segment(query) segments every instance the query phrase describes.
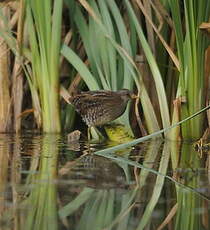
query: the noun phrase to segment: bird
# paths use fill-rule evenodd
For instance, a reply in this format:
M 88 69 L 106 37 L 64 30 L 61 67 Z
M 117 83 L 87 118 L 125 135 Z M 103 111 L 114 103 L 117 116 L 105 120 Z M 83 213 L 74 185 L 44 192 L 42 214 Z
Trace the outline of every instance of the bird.
M 77 93 L 69 98 L 69 102 L 74 106 L 76 111 L 79 113 L 83 120 L 89 128 L 95 126 L 101 126 L 114 120 L 121 116 L 125 111 L 129 100 L 137 98 L 137 97 L 134 93 L 127 89 L 122 89 L 117 91 L 105 90 L 85 91 Z

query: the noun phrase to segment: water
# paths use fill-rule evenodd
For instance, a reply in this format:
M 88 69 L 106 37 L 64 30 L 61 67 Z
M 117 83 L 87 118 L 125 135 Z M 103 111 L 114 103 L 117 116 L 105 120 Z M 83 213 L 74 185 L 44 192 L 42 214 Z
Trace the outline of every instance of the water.
M 37 135 L 28 133 L 22 136 L 2 134 L 0 136 L 0 229 L 41 230 L 67 229 L 80 230 L 103 230 L 114 229 L 118 230 L 161 229 L 175 229 L 179 230 L 192 229 L 210 229 L 209 217 L 210 211 L 210 175 L 209 171 L 210 161 L 208 153 L 203 153 L 202 159 L 191 144 L 183 144 L 158 140 L 142 143 L 134 147 L 126 149 L 116 153 L 109 153 L 102 156 L 97 151 L 105 148 L 111 143 L 90 145 L 80 142 L 68 143 L 65 136 L 51 135 Z M 178 145 L 180 147 L 179 152 L 175 151 Z

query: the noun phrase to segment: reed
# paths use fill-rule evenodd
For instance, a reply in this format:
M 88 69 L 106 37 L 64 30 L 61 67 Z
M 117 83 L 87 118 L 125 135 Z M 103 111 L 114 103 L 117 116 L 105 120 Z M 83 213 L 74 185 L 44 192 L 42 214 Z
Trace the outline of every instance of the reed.
M 10 60 L 9 62 L 10 57 L 10 53 L 9 48 L 4 38 L 0 36 L 0 132 L 6 132 L 10 130 L 11 128 L 11 105 L 10 86 Z M 5 6 L 0 10 L 2 10 L 2 14 L 3 16 L 8 18 L 10 13 L 10 12 L 9 8 Z M 0 18 L 0 27 L 4 26 L 4 22 L 3 18 Z
M 0 34 L 13 52 L 15 56 L 15 60 L 13 76 L 17 80 L 13 82 L 13 96 L 16 103 L 14 107 L 15 115 L 15 121 L 16 131 L 20 129 L 20 115 L 22 108 L 23 84 L 21 76 L 19 76 L 21 70 L 23 67 L 31 91 L 34 114 L 38 128 L 42 126 L 44 132 L 60 132 L 61 128 L 60 121 L 60 112 L 59 93 L 60 89 L 59 76 L 59 62 L 60 56 L 61 34 L 62 7 L 63 3 L 62 0 L 52 2 L 51 0 L 44 1 L 38 0 L 33 1 L 29 0 L 27 1 L 21 0 L 19 4 L 20 7 L 17 37 L 14 35 L 7 18 L 2 13 L 2 8 L 0 14 L 3 24 L 0 29 Z M 29 48 L 26 46 L 23 35 L 23 31 L 28 37 Z
M 26 1 L 25 0 L 21 0 L 19 3 L 19 7 L 17 7 L 16 12 L 17 14 L 18 12 L 17 29 L 17 35 L 16 39 L 17 43 L 17 50 L 19 54 L 15 56 L 15 59 L 13 64 L 12 77 L 11 75 L 12 81 L 12 89 L 13 107 L 13 126 L 16 133 L 21 131 L 22 118 L 20 115 L 22 112 L 23 101 L 24 89 L 23 91 L 24 73 L 22 68 L 22 64 L 19 57 L 23 54 L 22 53 L 24 45 L 24 38 L 23 34 L 24 30 L 25 14 Z
M 204 66 L 205 52 L 208 44 L 207 37 L 199 30 L 199 26 L 201 23 L 209 20 L 210 10 L 210 1 L 202 1 L 201 4 L 195 1 L 184 1 L 183 5 L 184 9 L 184 20 L 182 17 L 180 2 L 176 0 L 177 1 L 169 1 L 170 9 L 172 13 L 173 20 L 176 37 L 176 41 L 179 60 L 180 66 L 179 81 L 177 91 L 177 97 L 182 97 L 181 112 L 182 119 L 187 117 L 191 115 L 196 111 L 204 107 L 205 103 L 205 98 L 206 94 L 204 86 L 205 82 Z M 182 126 L 182 132 L 183 138 L 192 139 L 196 139 L 202 136 L 203 128 L 204 117 L 202 113 L 201 115 Z
M 74 78 L 77 71 L 87 86 L 91 90 L 105 89 L 114 90 L 125 88 L 132 90 L 136 87 L 141 101 L 136 108 L 137 121 L 139 119 L 137 110 L 140 109 L 144 127 L 150 134 L 162 128 L 166 129 L 172 125 L 190 116 L 204 107 L 208 88 L 203 86 L 208 82 L 204 76 L 205 51 L 208 44 L 207 37 L 199 29 L 200 23 L 209 21 L 210 3 L 206 0 L 200 4 L 194 1 L 187 1 L 183 2 L 184 12 L 180 11 L 181 3 L 177 1 L 157 1 L 156 3 L 137 0 L 133 1 L 125 0 L 120 5 L 118 1 L 100 0 L 96 1 L 90 0 L 80 0 L 76 2 L 71 0 L 64 0 L 69 11 L 70 23 L 65 19 L 62 24 L 70 26 L 69 32 L 72 36 L 68 45 L 64 44 L 61 47 L 62 1 L 21 0 L 19 4 L 20 10 L 16 36 L 1 10 L 0 14 L 2 22 L 0 26 L 0 35 L 15 55 L 13 71 L 13 78 L 17 80 L 12 82 L 14 105 L 14 124 L 16 131 L 20 130 L 22 107 L 24 91 L 22 75 L 17 78 L 20 68 L 24 69 L 31 92 L 34 116 L 38 128 L 43 127 L 43 132 L 60 132 L 61 127 L 71 126 L 74 119 L 72 108 L 62 108 L 62 122 L 60 118 L 60 105 L 59 96 L 61 79 L 59 78 L 60 62 L 60 52 L 71 64 L 70 76 Z M 178 127 L 164 133 L 165 138 L 176 139 L 182 138 L 195 139 L 201 137 L 203 131 L 204 115 L 200 114 L 197 118 L 182 125 L 181 133 Z M 125 113 L 117 121 L 125 126 L 129 134 L 132 134 L 129 117 L 130 109 L 130 104 Z M 10 102 L 9 77 L 5 75 L 6 80 L 1 87 L 5 92 L 0 100 Z M 143 56 L 148 65 L 144 63 L 138 64 L 137 61 Z M 23 32 L 28 36 L 28 44 L 24 41 Z M 164 31 L 158 28 L 164 21 Z M 168 62 L 171 69 L 165 70 L 163 65 L 167 66 Z M 158 51 L 160 45 L 164 55 Z M 71 84 L 72 79 L 70 77 L 67 84 Z M 2 111 L 2 116 L 6 118 L 6 113 Z M 2 103 L 2 107 L 11 103 Z M 1 108 L 5 111 L 9 108 Z M 166 38 L 169 33 L 170 39 Z M 159 39 L 157 43 L 155 36 Z M 176 101 L 173 106 L 174 98 Z
M 26 16 L 27 30 L 29 37 L 29 42 L 30 46 L 29 50 L 29 56 L 31 63 L 31 70 L 29 64 L 27 67 L 27 75 L 32 94 L 35 93 L 33 97 L 35 106 L 38 102 L 35 101 L 38 95 L 41 109 L 41 115 L 43 130 L 45 132 L 60 132 L 61 128 L 60 123 L 59 89 L 59 61 L 60 55 L 61 33 L 62 5 L 62 0 L 54 1 L 54 3 L 50 0 L 43 1 L 39 0 L 32 1 L 30 0 L 27 3 L 27 9 Z M 52 16 L 51 14 L 51 10 L 53 10 Z

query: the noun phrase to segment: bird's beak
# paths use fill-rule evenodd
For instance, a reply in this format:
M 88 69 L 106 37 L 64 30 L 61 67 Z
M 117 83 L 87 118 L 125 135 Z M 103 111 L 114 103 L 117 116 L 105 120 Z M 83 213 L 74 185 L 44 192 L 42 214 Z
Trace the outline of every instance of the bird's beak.
M 133 99 L 137 99 L 138 97 L 138 95 L 135 95 L 133 92 L 131 95 L 132 100 Z

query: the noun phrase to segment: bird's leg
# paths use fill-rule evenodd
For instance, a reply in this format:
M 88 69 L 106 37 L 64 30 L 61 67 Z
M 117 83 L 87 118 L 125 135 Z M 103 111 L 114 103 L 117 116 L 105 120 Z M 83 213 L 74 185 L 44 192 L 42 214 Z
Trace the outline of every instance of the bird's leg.
M 87 133 L 87 140 L 88 138 L 87 143 L 87 148 L 89 154 L 90 152 L 90 148 L 91 134 L 91 128 L 92 127 L 88 126 Z
M 92 127 L 88 126 L 88 131 L 87 129 L 88 134 L 87 132 L 88 142 L 91 140 L 91 128 Z
M 91 144 L 93 142 L 94 143 L 98 143 L 104 140 L 104 138 L 100 131 L 94 126 L 91 126 L 90 130 L 90 134 L 92 139 L 91 140 Z
M 104 138 L 100 133 L 98 129 L 94 126 L 88 126 L 87 131 L 87 149 L 90 154 L 91 152 L 91 144 L 98 143 L 100 143 L 103 139 L 104 141 Z

